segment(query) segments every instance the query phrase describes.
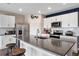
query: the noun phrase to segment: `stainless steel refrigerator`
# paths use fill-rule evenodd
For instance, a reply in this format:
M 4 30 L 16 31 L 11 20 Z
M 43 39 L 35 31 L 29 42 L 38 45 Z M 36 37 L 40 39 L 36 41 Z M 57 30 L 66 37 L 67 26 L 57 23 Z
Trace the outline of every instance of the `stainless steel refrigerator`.
M 29 24 L 16 24 L 16 37 L 19 39 L 20 39 L 20 40 L 17 40 L 16 41 L 17 47 L 20 47 L 20 41 L 21 40 L 22 40 L 25 42 L 29 42 L 30 39 L 28 38 L 30 38 L 29 31 L 30 30 L 29 27 L 30 29 Z

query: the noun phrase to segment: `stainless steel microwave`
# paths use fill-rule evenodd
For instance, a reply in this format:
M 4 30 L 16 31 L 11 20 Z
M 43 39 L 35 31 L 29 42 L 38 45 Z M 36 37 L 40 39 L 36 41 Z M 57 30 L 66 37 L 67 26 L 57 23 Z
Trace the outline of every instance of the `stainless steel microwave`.
M 53 22 L 52 24 L 51 22 L 51 27 L 61 27 L 62 23 L 61 25 L 61 22 Z

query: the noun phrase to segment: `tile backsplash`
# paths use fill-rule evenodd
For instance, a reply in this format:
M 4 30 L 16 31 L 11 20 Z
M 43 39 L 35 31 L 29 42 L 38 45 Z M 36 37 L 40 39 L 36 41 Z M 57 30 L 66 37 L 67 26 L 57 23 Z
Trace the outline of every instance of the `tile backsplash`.
M 14 28 L 0 28 L 0 35 L 4 34 L 8 31 L 14 30 Z
M 74 34 L 74 36 L 79 36 L 79 27 L 73 27 L 67 28 L 69 27 L 65 27 L 63 28 L 52 28 L 52 33 L 54 29 L 55 30 L 62 30 L 63 32 L 63 34 L 64 36 L 67 31 L 72 31 Z

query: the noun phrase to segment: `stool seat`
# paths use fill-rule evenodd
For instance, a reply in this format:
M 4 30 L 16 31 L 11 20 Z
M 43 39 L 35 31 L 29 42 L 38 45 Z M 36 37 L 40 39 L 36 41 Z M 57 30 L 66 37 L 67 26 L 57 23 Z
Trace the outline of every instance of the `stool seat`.
M 24 55 L 24 54 L 26 50 L 27 49 L 21 48 L 14 48 L 12 52 L 12 56 L 20 56 Z
M 8 55 L 7 53 L 8 56 L 10 54 L 11 56 L 13 48 L 15 48 L 16 44 L 17 43 L 10 43 L 5 46 L 9 49 L 7 51 Z
M 16 43 L 10 43 L 5 46 L 8 48 L 12 48 L 16 46 Z

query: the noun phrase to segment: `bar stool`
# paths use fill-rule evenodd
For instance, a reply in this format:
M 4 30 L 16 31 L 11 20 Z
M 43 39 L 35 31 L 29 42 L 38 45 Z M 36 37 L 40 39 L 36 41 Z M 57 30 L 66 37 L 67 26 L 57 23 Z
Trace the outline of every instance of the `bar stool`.
M 24 56 L 24 54 L 26 50 L 27 49 L 21 48 L 14 48 L 12 51 L 12 56 Z
M 10 43 L 5 46 L 9 49 L 8 52 L 11 53 L 12 53 L 12 49 L 16 47 L 16 43 Z

